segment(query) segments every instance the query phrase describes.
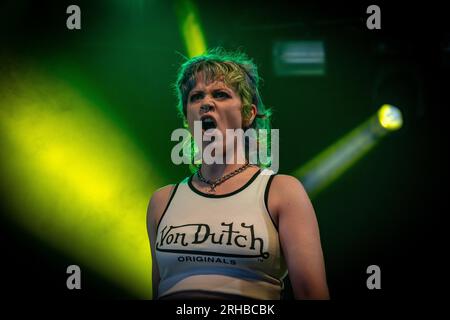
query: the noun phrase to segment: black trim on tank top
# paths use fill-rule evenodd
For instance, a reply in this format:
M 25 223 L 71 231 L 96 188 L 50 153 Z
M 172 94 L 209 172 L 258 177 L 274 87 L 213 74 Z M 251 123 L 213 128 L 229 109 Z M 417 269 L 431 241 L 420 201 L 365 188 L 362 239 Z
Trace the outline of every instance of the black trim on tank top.
M 224 194 L 218 195 L 216 195 L 205 193 L 197 189 L 193 186 L 192 181 L 194 174 L 190 176 L 189 181 L 188 179 L 188 184 L 191 190 L 201 196 L 209 198 L 222 198 L 231 196 L 236 194 L 242 191 L 250 185 L 257 177 L 260 174 L 261 170 L 260 168 L 247 182 L 247 183 L 238 189 L 232 192 Z
M 167 211 L 170 204 L 176 192 L 179 185 L 179 183 L 177 183 L 173 189 L 168 202 L 158 222 L 156 230 L 157 232 L 159 228 L 159 226 L 166 212 Z
M 273 219 L 272 215 L 269 210 L 268 203 L 268 198 L 271 184 L 273 179 L 276 175 L 277 174 L 274 174 L 270 176 L 268 182 L 267 182 L 264 194 L 264 201 L 267 212 L 276 230 L 278 231 L 278 227 L 274 220 Z

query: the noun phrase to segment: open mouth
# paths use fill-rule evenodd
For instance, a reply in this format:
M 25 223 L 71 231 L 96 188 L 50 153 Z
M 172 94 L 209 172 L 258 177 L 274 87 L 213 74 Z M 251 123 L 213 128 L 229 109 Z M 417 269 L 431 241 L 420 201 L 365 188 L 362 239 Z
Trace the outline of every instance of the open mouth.
M 202 125 L 202 129 L 205 131 L 209 129 L 213 129 L 217 128 L 217 125 L 214 119 L 215 118 L 213 118 L 209 116 L 204 116 L 206 117 L 201 118 Z

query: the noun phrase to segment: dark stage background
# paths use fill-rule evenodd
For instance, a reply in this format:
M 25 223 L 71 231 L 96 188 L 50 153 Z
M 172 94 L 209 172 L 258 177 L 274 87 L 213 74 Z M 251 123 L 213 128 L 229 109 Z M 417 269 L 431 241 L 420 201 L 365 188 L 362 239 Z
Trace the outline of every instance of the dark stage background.
M 176 9 L 179 1 L 3 1 L 0 6 L 0 40 L 1 180 L 2 208 L 0 239 L 2 290 L 8 297 L 59 298 L 151 298 L 149 245 L 145 242 L 145 209 L 152 192 L 161 186 L 179 181 L 189 173 L 187 166 L 174 166 L 170 160 L 171 132 L 182 125 L 176 111 L 172 84 L 183 55 L 188 56 Z M 432 2 L 307 4 L 290 1 L 193 1 L 207 46 L 244 50 L 257 64 L 263 79 L 262 94 L 265 104 L 273 109 L 273 128 L 280 129 L 280 173 L 290 174 L 374 114 L 383 103 L 391 103 L 403 112 L 404 126 L 380 140 L 377 145 L 328 187 L 312 199 L 319 222 L 331 297 L 335 299 L 388 299 L 437 297 L 436 288 L 445 287 L 446 266 L 443 260 L 447 254 L 443 219 L 448 212 L 446 185 L 448 174 L 447 110 L 449 106 L 450 37 L 447 13 L 443 6 Z M 313 76 L 281 76 L 275 73 L 273 47 L 278 41 L 322 41 L 325 49 L 324 74 Z M 82 290 L 66 289 L 66 267 L 73 263 L 82 268 Z M 66 9 L 71 3 L 81 7 L 81 30 L 68 30 Z M 366 268 L 373 263 L 381 268 L 381 290 L 368 290 Z M 377 4 L 381 9 L 381 30 L 367 30 L 368 4 Z M 111 171 L 116 189 L 108 193 Z M 287 282 L 286 299 L 293 299 Z

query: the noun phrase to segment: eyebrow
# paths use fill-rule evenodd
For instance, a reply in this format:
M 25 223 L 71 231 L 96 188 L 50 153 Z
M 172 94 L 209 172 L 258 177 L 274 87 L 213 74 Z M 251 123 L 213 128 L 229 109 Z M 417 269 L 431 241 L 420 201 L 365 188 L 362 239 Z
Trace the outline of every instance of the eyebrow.
M 232 93 L 230 89 L 226 87 L 218 87 L 211 90 L 212 91 L 226 91 L 230 94 Z M 203 90 L 198 89 L 196 90 L 191 90 L 189 94 L 189 96 L 194 95 L 192 94 L 202 93 L 205 91 Z

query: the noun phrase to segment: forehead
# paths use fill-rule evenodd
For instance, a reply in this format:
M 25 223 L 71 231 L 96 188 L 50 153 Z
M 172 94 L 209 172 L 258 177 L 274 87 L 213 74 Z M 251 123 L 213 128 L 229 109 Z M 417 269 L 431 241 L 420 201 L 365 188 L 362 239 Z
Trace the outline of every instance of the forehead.
M 209 79 L 207 79 L 203 73 L 198 73 L 195 77 L 193 83 L 193 85 L 191 91 L 207 90 L 220 89 L 227 89 L 233 92 L 234 94 L 234 89 L 230 86 L 225 83 L 223 79 L 223 77 L 219 76 L 215 78 Z

